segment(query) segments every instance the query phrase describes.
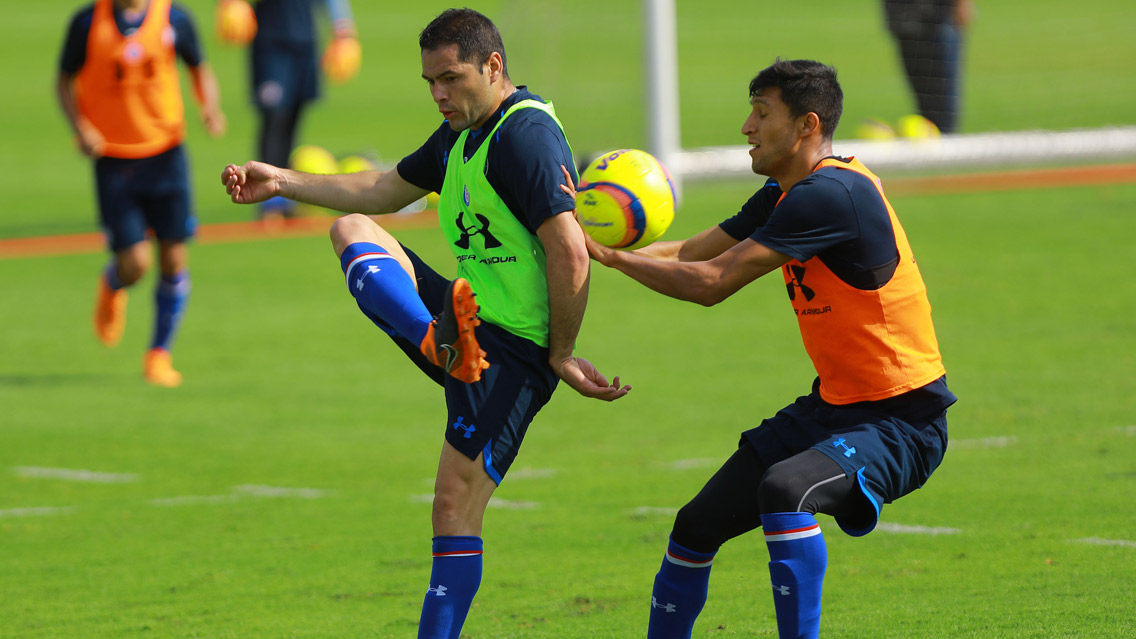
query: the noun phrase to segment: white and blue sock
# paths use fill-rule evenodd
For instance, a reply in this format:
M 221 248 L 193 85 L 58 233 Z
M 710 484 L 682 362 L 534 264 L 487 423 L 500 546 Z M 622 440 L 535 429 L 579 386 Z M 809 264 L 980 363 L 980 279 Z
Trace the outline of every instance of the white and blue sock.
M 418 639 L 458 639 L 461 630 L 481 580 L 483 543 L 481 538 L 476 536 L 438 536 L 433 539 L 433 562 L 430 583 L 423 605 L 418 634 Z
M 155 309 L 154 328 L 150 348 L 160 348 L 168 351 L 180 326 L 191 288 L 190 278 L 188 272 L 184 271 L 172 276 L 161 276 L 155 290 Z
M 419 296 L 412 279 L 395 258 L 378 244 L 358 242 L 348 246 L 341 255 L 341 267 L 345 274 L 347 285 L 362 311 L 388 334 L 403 336 L 416 345 L 421 343 L 433 318 Z
M 818 523 L 812 514 L 801 512 L 764 514 L 760 516 L 771 560 L 769 564 L 778 629 L 780 639 L 817 639 L 820 621 L 822 584 L 827 565 L 826 546 Z
M 702 553 L 685 548 L 671 539 L 664 559 L 654 581 L 647 637 L 651 639 L 690 639 L 696 618 L 703 608 L 707 598 L 709 574 L 715 553 Z

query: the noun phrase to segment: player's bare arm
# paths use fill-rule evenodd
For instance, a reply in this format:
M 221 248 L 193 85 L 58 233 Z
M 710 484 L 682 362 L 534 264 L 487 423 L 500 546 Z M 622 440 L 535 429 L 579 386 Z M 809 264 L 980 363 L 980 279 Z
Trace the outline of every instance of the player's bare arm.
M 429 192 L 402 179 L 396 171 L 369 171 L 339 175 L 317 175 L 282 168 L 254 161 L 241 165 L 227 165 L 222 173 L 221 180 L 234 203 L 249 204 L 263 201 L 278 195 L 291 199 L 348 213 L 380 214 L 394 212 L 425 196 Z
M 562 380 L 582 395 L 607 401 L 612 401 L 626 395 L 631 386 L 621 386 L 618 375 L 610 382 L 588 361 L 573 355 L 574 344 L 580 328 L 587 303 L 589 279 L 589 259 L 582 231 L 575 220 L 574 212 L 569 211 L 548 218 L 536 231 L 545 248 L 549 303 L 549 360 L 552 367 Z
M 208 134 L 213 137 L 219 137 L 226 131 L 227 121 L 220 104 L 220 90 L 218 81 L 211 67 L 207 63 L 203 62 L 198 65 L 190 68 L 193 84 L 193 92 L 200 111 L 202 122 Z
M 79 112 L 74 86 L 75 75 L 60 73 L 58 76 L 56 89 L 58 101 L 64 113 L 76 136 L 76 142 L 80 150 L 84 155 L 95 158 L 101 157 L 105 144 L 105 140 L 101 133 L 85 118 Z
M 662 261 L 634 253 L 610 249 L 592 241 L 588 241 L 588 248 L 593 257 L 603 265 L 617 269 L 655 291 L 677 299 L 694 302 L 706 306 L 712 306 L 726 299 L 749 283 L 787 263 L 792 258 L 747 238 L 713 259 L 700 261 Z

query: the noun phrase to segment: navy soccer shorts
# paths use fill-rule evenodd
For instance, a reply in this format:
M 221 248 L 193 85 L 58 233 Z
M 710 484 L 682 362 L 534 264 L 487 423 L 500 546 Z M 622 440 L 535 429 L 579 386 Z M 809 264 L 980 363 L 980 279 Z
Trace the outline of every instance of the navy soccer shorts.
M 749 441 L 765 468 L 811 448 L 820 451 L 838 464 L 848 477 L 857 477 L 861 499 L 845 516 L 835 519 L 848 535 L 859 536 L 869 533 L 876 525 L 882 506 L 922 486 L 942 461 L 947 445 L 946 409 L 938 408 L 925 415 L 917 405 L 886 413 L 869 407 L 872 403 L 838 406 L 822 401 L 815 383 L 813 393 L 801 397 L 758 426 L 742 433 L 743 441 Z
M 444 387 L 447 407 L 446 440 L 472 461 L 483 453 L 485 472 L 499 485 L 515 458 L 529 426 L 536 414 L 550 399 L 559 379 L 548 363 L 548 349 L 483 320 L 475 330 L 482 349 L 486 351 L 490 367 L 482 372 L 481 380 L 472 384 L 462 383 L 428 361 L 421 353 L 418 345 L 398 334 L 380 319 L 364 312 L 374 323 L 387 333 L 412 361 L 429 377 Z M 437 273 L 412 251 L 402 246 L 414 267 L 419 295 L 430 313 L 436 316 L 442 313 L 445 295 L 450 280 Z M 345 264 L 354 258 L 346 251 L 340 260 Z
M 95 161 L 96 185 L 101 223 L 111 251 L 118 251 L 143 241 L 149 228 L 161 240 L 185 240 L 193 236 L 196 229 L 196 219 L 192 212 L 191 192 L 188 182 L 188 169 L 186 155 L 182 146 L 178 146 L 149 158 L 129 159 L 102 157 Z
M 255 39 L 252 46 L 251 67 L 255 104 L 262 109 L 290 109 L 304 102 L 319 98 L 319 87 L 317 57 L 314 42 L 292 42 L 262 39 Z

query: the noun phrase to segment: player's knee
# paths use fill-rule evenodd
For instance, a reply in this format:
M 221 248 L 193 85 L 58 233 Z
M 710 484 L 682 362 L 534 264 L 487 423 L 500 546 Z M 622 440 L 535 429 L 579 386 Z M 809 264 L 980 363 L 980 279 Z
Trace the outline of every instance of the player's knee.
M 715 519 L 715 513 L 707 512 L 701 507 L 697 501 L 692 501 L 681 508 L 677 513 L 671 535 L 675 542 L 687 548 L 700 552 L 715 552 L 726 540 L 722 538 L 716 527 L 712 523 Z
M 132 285 L 142 278 L 150 267 L 151 259 L 147 246 L 143 250 L 131 249 L 118 253 L 117 262 L 117 275 L 124 285 Z
M 341 255 L 349 244 L 361 241 L 374 241 L 368 234 L 369 227 L 375 227 L 374 222 L 367 216 L 360 214 L 349 214 L 336 219 L 329 230 L 329 235 L 337 255 Z
M 802 480 L 800 473 L 794 471 L 793 464 L 786 460 L 772 466 L 764 475 L 758 489 L 759 506 L 762 513 L 797 512 L 805 508 L 804 499 L 808 486 Z

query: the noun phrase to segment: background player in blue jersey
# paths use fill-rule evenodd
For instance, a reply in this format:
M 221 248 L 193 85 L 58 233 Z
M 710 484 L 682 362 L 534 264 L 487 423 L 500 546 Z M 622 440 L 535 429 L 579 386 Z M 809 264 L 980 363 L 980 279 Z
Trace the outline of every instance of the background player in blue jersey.
M 733 217 L 685 241 L 660 243 L 634 252 L 616 251 L 587 240 L 589 251 L 600 263 L 619 270 L 658 292 L 709 306 L 720 302 L 754 280 L 780 268 L 808 352 L 818 373 L 811 391 L 742 436 L 737 450 L 678 515 L 652 592 L 649 639 L 688 638 L 707 597 L 710 568 L 718 548 L 728 540 L 762 526 L 770 555 L 769 567 L 780 638 L 816 639 L 819 633 L 821 586 L 827 562 L 826 547 L 814 514 L 832 514 L 845 532 L 858 536 L 872 531 L 883 505 L 921 486 L 940 462 L 947 444 L 946 410 L 956 399 L 947 387 L 923 282 L 903 231 L 876 178 L 857 159 L 832 157 L 831 140 L 842 110 L 842 93 L 834 70 L 815 61 L 778 61 L 750 81 L 751 112 L 741 129 L 751 146 L 752 171 L 771 178 Z
M 260 0 L 253 3 L 256 21 L 256 33 L 251 43 L 249 55 L 252 96 L 259 118 L 257 137 L 257 157 L 263 162 L 277 166 L 287 166 L 296 141 L 304 110 L 320 96 L 320 59 L 317 52 L 318 40 L 316 27 L 317 9 L 322 6 L 326 8 L 333 32 L 325 54 L 331 57 L 343 40 L 357 44 L 356 29 L 349 0 Z M 262 218 L 269 219 L 293 216 L 293 205 L 284 197 L 275 197 L 261 204 L 259 213 Z
M 444 387 L 448 414 L 433 503 L 433 569 L 422 611 L 418 637 L 456 639 L 480 583 L 483 515 L 489 499 L 511 465 L 530 423 L 561 379 L 585 396 L 611 401 L 630 391 L 616 379 L 611 383 L 573 350 L 587 301 L 589 262 L 583 234 L 574 217 L 575 199 L 562 191 L 563 173 L 573 166 L 572 152 L 550 104 L 509 79 L 501 34 L 488 18 L 470 9 L 451 9 L 438 16 L 420 33 L 422 75 L 444 120 L 419 149 L 402 160 L 393 171 L 329 176 L 298 173 L 257 162 L 225 167 L 221 177 L 234 202 L 251 204 L 278 195 L 338 210 L 375 214 L 395 212 L 432 191 L 439 192 L 439 222 L 458 263 L 459 278 L 451 281 L 437 273 L 366 214 L 347 215 L 335 222 L 330 236 L 349 288 L 364 314 L 391 336 L 423 371 Z M 473 317 L 472 294 L 479 294 L 481 319 Z
M 170 349 L 190 291 L 187 240 L 192 237 L 196 224 L 192 209 L 187 162 L 183 149 L 184 111 L 174 57 L 180 58 L 191 71 L 195 96 L 206 131 L 216 137 L 226 129 L 217 82 L 200 49 L 192 19 L 185 9 L 166 0 L 101 0 L 78 11 L 71 19 L 59 63 L 57 96 L 82 152 L 94 159 L 100 221 L 114 257 L 100 276 L 94 320 L 97 337 L 109 346 L 117 345 L 124 332 L 127 288 L 139 280 L 151 264 L 151 250 L 145 236 L 149 229 L 156 237 L 160 276 L 155 294 L 155 325 L 144 363 L 144 377 L 152 384 L 169 387 L 180 386 L 182 375 L 172 367 Z

